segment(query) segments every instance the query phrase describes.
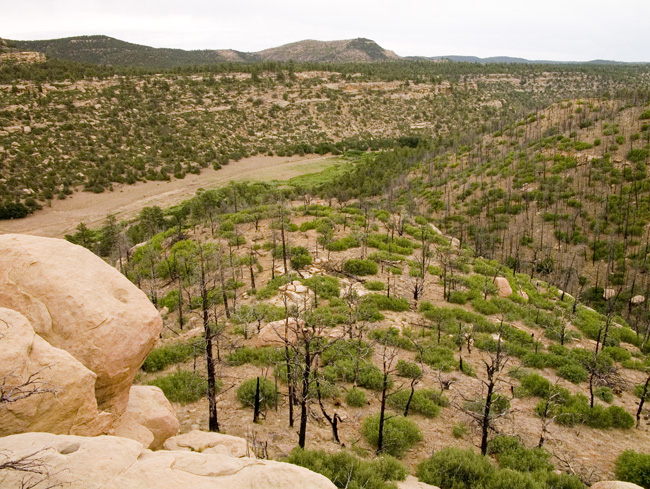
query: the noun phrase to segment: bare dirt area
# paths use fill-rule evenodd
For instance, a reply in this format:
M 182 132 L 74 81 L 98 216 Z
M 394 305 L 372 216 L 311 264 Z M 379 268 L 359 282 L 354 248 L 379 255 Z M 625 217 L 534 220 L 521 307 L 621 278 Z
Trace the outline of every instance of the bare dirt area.
M 299 175 L 321 171 L 341 160 L 330 156 L 309 155 L 288 157 L 270 156 L 255 156 L 231 163 L 218 170 L 206 167 L 199 175 L 187 174 L 183 180 L 173 179 L 168 182 L 150 181 L 133 185 L 115 185 L 113 191 L 97 194 L 89 192 L 78 191 L 65 200 L 53 200 L 50 205 L 26 218 L 0 222 L 0 234 L 15 233 L 28 234 L 49 237 L 61 237 L 72 232 L 79 223 L 83 222 L 90 227 L 96 227 L 102 223 L 107 215 L 114 214 L 120 221 L 134 217 L 144 206 L 170 206 L 192 197 L 199 188 L 214 188 L 235 181 L 249 180 L 253 181 L 286 180 Z

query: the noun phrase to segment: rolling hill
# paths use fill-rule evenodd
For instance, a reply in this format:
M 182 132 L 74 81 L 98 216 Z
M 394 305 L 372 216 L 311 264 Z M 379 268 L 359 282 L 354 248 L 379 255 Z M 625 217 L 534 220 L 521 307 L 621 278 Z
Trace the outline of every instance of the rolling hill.
M 226 62 L 285 61 L 293 60 L 303 62 L 369 62 L 401 59 L 396 54 L 383 48 L 373 41 L 361 38 L 349 40 L 325 41 L 305 40 L 257 52 L 249 53 L 229 49 L 209 50 L 188 50 L 151 47 L 127 42 L 101 35 L 34 41 L 13 41 L 17 49 L 40 52 L 54 58 L 93 64 L 161 69 L 183 66 L 202 65 Z

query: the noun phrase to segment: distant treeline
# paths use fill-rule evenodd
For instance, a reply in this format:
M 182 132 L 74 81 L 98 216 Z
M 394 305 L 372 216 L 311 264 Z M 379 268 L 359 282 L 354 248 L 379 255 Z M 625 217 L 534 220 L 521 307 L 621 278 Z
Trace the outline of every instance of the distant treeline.
M 614 80 L 621 80 L 650 74 L 650 64 L 599 65 L 595 64 L 535 64 L 446 62 L 422 60 L 406 60 L 366 63 L 357 62 L 353 63 L 279 62 L 274 61 L 252 62 L 227 62 L 204 65 L 181 66 L 169 69 L 99 65 L 50 58 L 44 63 L 28 63 L 6 62 L 0 66 L 0 83 L 12 83 L 23 79 L 37 82 L 73 80 L 88 78 L 108 78 L 116 75 L 127 76 L 141 76 L 157 74 L 180 75 L 203 73 L 209 74 L 246 73 L 258 75 L 264 72 L 278 73 L 282 72 L 291 73 L 311 71 L 320 71 L 338 73 L 348 76 L 359 74 L 368 79 L 385 81 L 406 80 L 426 82 L 459 81 L 463 75 L 476 75 L 509 74 L 521 77 L 538 76 L 548 72 L 564 74 L 571 73 L 593 76 L 599 76 Z

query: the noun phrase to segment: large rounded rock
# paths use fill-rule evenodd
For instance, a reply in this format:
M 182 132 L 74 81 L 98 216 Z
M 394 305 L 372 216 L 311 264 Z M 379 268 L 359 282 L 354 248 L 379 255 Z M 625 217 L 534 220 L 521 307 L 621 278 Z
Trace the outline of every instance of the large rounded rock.
M 63 240 L 22 235 L 0 235 L 0 306 L 16 310 L 28 318 L 37 334 L 53 346 L 68 352 L 96 375 L 95 394 L 99 408 L 120 416 L 126 407 L 130 387 L 139 367 L 155 343 L 162 326 L 160 315 L 144 294 L 116 270 L 86 249 Z
M 642 487 L 635 484 L 629 482 L 615 481 L 601 481 L 589 487 L 592 489 L 643 489 Z
M 416 478 L 412 476 L 407 476 L 405 480 L 400 482 L 396 484 L 398 489 L 440 489 L 436 486 L 435 486 L 421 482 Z
M 112 417 L 106 413 L 99 413 L 94 393 L 96 376 L 66 351 L 53 347 L 35 333 L 28 319 L 16 311 L 0 308 L 0 380 L 3 398 L 0 410 L 0 436 L 31 431 L 44 431 L 63 434 L 95 435 L 104 432 Z
M 513 292 L 508 280 L 504 277 L 496 277 L 494 281 L 498 291 L 498 296 L 502 298 L 506 298 L 512 295 Z
M 155 449 L 161 448 L 165 440 L 177 434 L 179 429 L 179 422 L 170 403 L 160 388 L 153 386 L 131 386 L 128 404 L 125 411 L 114 425 L 114 435 L 134 439 L 141 442 L 146 448 Z
M 231 489 L 335 489 L 335 485 L 326 478 L 307 469 L 286 463 L 248 458 L 237 458 L 221 455 L 179 451 L 152 451 L 145 449 L 137 441 L 116 437 L 104 436 L 92 438 L 41 433 L 27 433 L 0 438 L 0 452 L 14 459 L 37 452 L 36 457 L 51 470 L 50 485 L 59 482 L 71 489 L 103 489 L 108 487 L 126 489 L 177 489 L 187 487 L 194 489 L 226 488 Z M 25 474 L 9 470 L 0 472 L 0 487 L 18 487 Z
M 280 320 L 269 323 L 262 327 L 257 338 L 256 346 L 259 348 L 266 346 L 283 346 L 287 343 L 292 344 L 297 341 L 299 329 L 304 326 L 304 321 L 291 317 L 286 320 Z

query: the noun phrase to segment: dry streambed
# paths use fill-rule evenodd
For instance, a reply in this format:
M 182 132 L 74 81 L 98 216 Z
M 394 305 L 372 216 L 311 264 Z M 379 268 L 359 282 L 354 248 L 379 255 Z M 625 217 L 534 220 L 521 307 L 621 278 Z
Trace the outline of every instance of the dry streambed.
M 267 156 L 255 156 L 231 163 L 219 170 L 208 168 L 203 170 L 200 175 L 188 174 L 184 179 L 167 182 L 153 181 L 131 185 L 114 185 L 114 191 L 97 194 L 79 191 L 64 200 L 52 200 L 51 205 L 23 219 L 4 221 L 0 221 L 0 234 L 11 233 L 29 234 L 50 237 L 62 237 L 66 234 L 70 234 L 81 221 L 92 227 L 98 227 L 109 214 L 114 214 L 120 220 L 132 218 L 145 206 L 170 206 L 192 197 L 199 188 L 211 188 L 220 186 L 232 181 L 252 180 L 256 181 L 279 180 L 286 180 L 299 175 L 320 171 L 340 161 L 337 157 L 311 155 L 289 157 Z

